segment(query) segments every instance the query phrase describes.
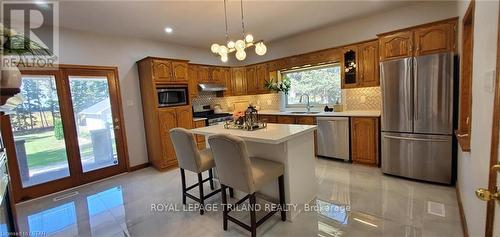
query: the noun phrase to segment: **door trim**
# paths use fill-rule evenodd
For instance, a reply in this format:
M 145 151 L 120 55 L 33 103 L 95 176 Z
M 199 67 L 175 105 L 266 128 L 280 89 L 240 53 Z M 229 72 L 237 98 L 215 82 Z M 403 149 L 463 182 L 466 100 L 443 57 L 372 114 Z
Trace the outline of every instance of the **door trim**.
M 59 100 L 60 112 L 62 116 L 66 146 L 67 157 L 69 168 L 70 176 L 40 184 L 24 188 L 22 186 L 21 176 L 19 171 L 10 119 L 9 115 L 1 116 L 1 131 L 4 138 L 5 146 L 9 155 L 8 164 L 12 187 L 13 202 L 17 203 L 61 191 L 88 183 L 118 174 L 126 172 L 131 168 L 129 161 L 128 148 L 124 123 L 123 111 L 117 67 L 76 65 L 57 65 L 59 70 L 21 70 L 21 74 L 26 75 L 50 75 L 55 77 L 57 95 Z M 88 172 L 83 175 L 81 164 L 79 158 L 79 150 L 74 148 L 75 144 L 78 149 L 78 144 L 75 140 L 77 136 L 72 124 L 74 119 L 72 114 L 73 110 L 71 102 L 71 98 L 69 84 L 69 80 L 65 75 L 74 71 L 93 72 L 97 72 L 103 75 L 113 75 L 108 81 L 109 92 L 111 98 L 116 98 L 116 101 L 111 100 L 113 112 L 120 121 L 120 129 L 115 132 L 117 138 L 117 151 L 123 158 L 119 161 L 123 164 L 117 166 L 115 169 L 103 171 L 100 169 Z
M 489 172 L 488 189 L 491 190 L 495 190 L 497 185 L 497 172 L 489 168 L 499 163 L 498 162 L 499 137 L 500 127 L 500 15 L 498 19 L 497 54 L 496 70 L 495 89 L 493 113 L 493 119 L 491 141 L 490 160 L 488 168 Z M 487 202 L 485 237 L 492 237 L 494 229 L 495 208 L 496 200 L 491 200 Z M 500 7 L 499 10 L 500 13 Z

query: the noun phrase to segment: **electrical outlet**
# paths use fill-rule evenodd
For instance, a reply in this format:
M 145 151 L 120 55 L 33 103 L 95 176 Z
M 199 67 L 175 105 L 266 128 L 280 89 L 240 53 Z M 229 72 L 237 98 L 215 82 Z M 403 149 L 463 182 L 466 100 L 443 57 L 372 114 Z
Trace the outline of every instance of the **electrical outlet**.
M 494 68 L 493 70 L 486 72 L 485 79 L 483 83 L 483 88 L 485 92 L 492 93 L 494 92 L 496 75 L 496 71 Z

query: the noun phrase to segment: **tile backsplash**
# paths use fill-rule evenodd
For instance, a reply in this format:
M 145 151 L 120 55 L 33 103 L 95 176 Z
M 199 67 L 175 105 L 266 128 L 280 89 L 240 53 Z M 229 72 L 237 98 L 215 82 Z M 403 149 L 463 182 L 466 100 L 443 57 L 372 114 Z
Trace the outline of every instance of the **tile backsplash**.
M 216 92 L 199 92 L 198 97 L 193 100 L 193 105 L 205 105 L 209 104 L 212 105 L 219 104 L 224 111 L 233 111 L 234 108 L 233 105 L 236 102 L 248 101 L 251 104 L 260 106 L 261 110 L 279 110 L 279 96 L 277 93 L 273 93 L 256 95 L 237 96 L 223 97 L 216 97 Z
M 381 87 L 365 87 L 367 88 L 344 89 L 342 92 L 342 98 L 344 102 L 345 100 L 344 106 L 344 110 L 381 110 Z
M 273 93 L 256 95 L 221 97 L 216 97 L 215 92 L 199 92 L 198 97 L 193 100 L 193 105 L 205 105 L 209 104 L 212 105 L 219 104 L 224 111 L 233 111 L 233 104 L 237 102 L 247 101 L 252 104 L 260 106 L 260 110 L 279 110 L 279 102 L 280 98 L 277 93 Z M 342 102 L 344 105 L 344 110 L 381 110 L 381 91 L 380 87 L 368 87 L 366 88 L 346 89 L 342 90 Z

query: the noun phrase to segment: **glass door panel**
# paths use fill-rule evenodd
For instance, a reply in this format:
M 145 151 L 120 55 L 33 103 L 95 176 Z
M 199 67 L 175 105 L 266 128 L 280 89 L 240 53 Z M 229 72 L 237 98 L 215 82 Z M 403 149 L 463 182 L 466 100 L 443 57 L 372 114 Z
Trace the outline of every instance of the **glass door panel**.
M 22 186 L 27 187 L 67 177 L 70 175 L 65 139 L 62 122 L 56 85 L 55 77 L 51 75 L 22 75 L 22 81 L 21 90 L 24 102 L 16 108 L 10 116 L 17 160 Z
M 69 76 L 69 82 L 73 109 L 77 134 L 80 157 L 83 172 L 87 172 L 112 166 L 118 165 L 118 159 L 113 121 L 112 110 L 107 76 Z

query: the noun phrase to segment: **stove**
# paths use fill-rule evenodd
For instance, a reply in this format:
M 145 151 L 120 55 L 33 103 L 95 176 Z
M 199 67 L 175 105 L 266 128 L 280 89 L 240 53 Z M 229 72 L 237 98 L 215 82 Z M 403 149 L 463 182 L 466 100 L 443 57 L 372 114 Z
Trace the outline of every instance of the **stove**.
M 228 113 L 214 113 L 214 109 L 211 109 L 210 105 L 203 105 L 201 106 L 193 106 L 193 117 L 196 117 L 207 118 L 206 123 L 207 126 L 215 125 L 221 123 L 225 121 L 232 120 L 232 114 Z

